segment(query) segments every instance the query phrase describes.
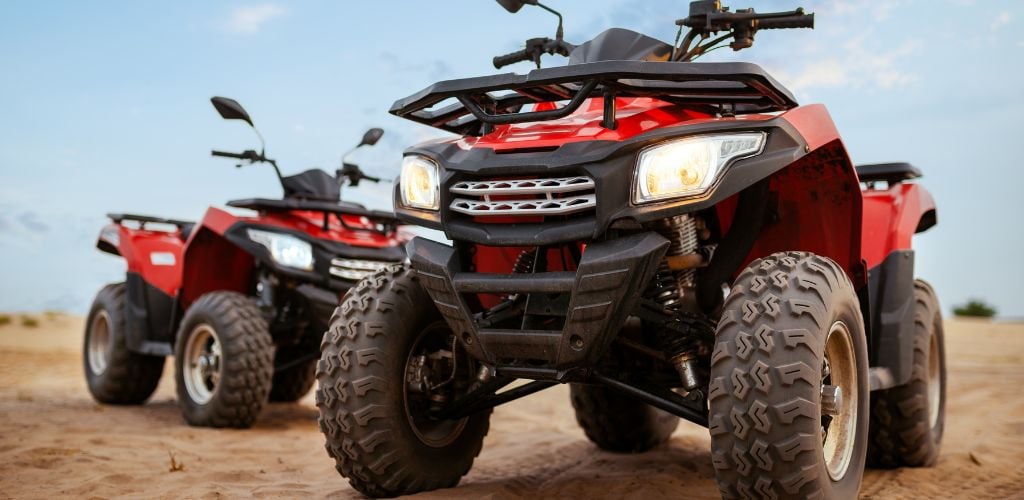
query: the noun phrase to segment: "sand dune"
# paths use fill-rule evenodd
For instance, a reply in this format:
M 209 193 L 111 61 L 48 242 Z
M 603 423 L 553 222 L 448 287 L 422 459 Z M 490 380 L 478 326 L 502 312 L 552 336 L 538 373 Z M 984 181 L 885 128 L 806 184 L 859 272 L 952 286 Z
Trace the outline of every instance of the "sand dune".
M 78 351 L 83 327 L 81 317 L 44 317 L 34 329 L 16 323 L 0 326 L 0 498 L 115 497 L 177 498 L 264 497 L 359 497 L 334 470 L 315 424 L 316 411 L 310 394 L 298 404 L 270 405 L 253 429 L 243 431 L 198 429 L 185 426 L 174 402 L 173 380 L 168 371 L 151 403 L 141 407 L 113 407 L 94 404 L 86 390 Z M 657 498 L 661 497 L 716 498 L 706 430 L 683 422 L 669 443 L 649 453 L 623 456 L 598 451 L 575 425 L 566 387 L 558 387 L 496 409 L 482 455 L 458 488 L 419 495 L 425 498 L 489 498 L 558 497 Z M 934 469 L 868 470 L 862 490 L 863 498 L 1024 498 L 1024 334 L 1024 325 L 955 321 L 947 325 L 950 380 L 946 435 L 939 464 Z M 172 461 L 184 469 L 172 471 Z

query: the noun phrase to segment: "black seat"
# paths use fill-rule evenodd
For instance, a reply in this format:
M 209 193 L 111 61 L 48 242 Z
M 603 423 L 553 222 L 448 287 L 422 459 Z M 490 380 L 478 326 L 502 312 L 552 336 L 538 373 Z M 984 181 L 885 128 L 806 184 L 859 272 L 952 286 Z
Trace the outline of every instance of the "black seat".
M 894 184 L 917 178 L 922 177 L 921 171 L 909 163 L 902 162 L 898 163 L 884 163 L 859 165 L 855 167 L 858 177 L 861 182 L 868 182 L 885 181 L 890 184 Z

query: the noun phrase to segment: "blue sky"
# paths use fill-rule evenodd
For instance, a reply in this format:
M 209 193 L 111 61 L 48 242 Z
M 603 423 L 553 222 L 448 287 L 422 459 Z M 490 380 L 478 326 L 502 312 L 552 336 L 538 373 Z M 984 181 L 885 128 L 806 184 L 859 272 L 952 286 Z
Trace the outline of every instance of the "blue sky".
M 332 169 L 368 125 L 388 130 L 379 146 L 356 157 L 368 171 L 394 177 L 403 146 L 439 134 L 385 114 L 392 102 L 440 79 L 491 74 L 490 57 L 517 49 L 527 37 L 553 35 L 555 18 L 529 6 L 514 17 L 487 0 L 338 2 L 325 1 L 21 2 L 0 2 L 0 310 L 61 309 L 84 313 L 99 286 L 123 277 L 123 263 L 92 247 L 106 212 L 125 211 L 198 219 L 207 206 L 235 198 L 280 194 L 271 171 L 257 166 L 237 171 L 230 162 L 209 157 L 209 149 L 239 150 L 256 145 L 255 136 L 238 122 L 222 122 L 208 103 L 210 95 L 232 96 L 246 105 L 285 172 L 317 166 Z M 1024 316 L 1024 266 L 1019 261 L 1024 242 L 1023 164 L 1016 156 L 1024 98 L 1024 1 L 780 1 L 748 0 L 731 7 L 753 6 L 759 11 L 786 10 L 800 5 L 816 13 L 817 30 L 761 32 L 753 49 L 737 53 L 717 51 L 706 60 L 749 60 L 765 66 L 804 103 L 826 102 L 855 162 L 910 161 L 921 167 L 939 206 L 939 226 L 916 240 L 918 273 L 937 287 L 946 308 L 973 295 L 992 301 L 1005 316 Z M 547 0 L 566 17 L 566 38 L 579 43 L 610 27 L 626 27 L 669 41 L 674 36 L 674 19 L 685 16 L 688 2 L 660 0 Z M 391 205 L 387 186 L 345 193 L 350 198 L 382 209 Z

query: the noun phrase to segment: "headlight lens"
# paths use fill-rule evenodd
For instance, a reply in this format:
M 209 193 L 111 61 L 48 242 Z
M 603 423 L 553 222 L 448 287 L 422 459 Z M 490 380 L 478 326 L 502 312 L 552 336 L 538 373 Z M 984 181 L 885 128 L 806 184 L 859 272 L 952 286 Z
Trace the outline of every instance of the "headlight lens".
M 313 254 L 312 247 L 309 243 L 291 235 L 269 231 L 254 229 L 247 229 L 248 238 L 256 243 L 261 244 L 269 250 L 274 261 L 280 265 L 307 271 L 313 270 Z
M 665 143 L 645 150 L 640 154 L 637 164 L 633 192 L 633 202 L 638 204 L 667 199 L 703 195 L 712 185 L 723 167 L 733 160 L 754 155 L 761 152 L 766 136 L 763 131 L 736 134 L 690 137 Z
M 403 205 L 409 207 L 428 210 L 439 210 L 438 165 L 426 157 L 412 155 L 403 158 L 400 179 L 400 191 Z

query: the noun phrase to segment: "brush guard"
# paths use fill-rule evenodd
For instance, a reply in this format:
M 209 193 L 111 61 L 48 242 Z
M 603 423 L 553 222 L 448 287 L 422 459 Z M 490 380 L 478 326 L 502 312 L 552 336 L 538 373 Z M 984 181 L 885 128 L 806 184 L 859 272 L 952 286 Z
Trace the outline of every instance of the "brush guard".
M 642 289 L 651 279 L 668 246 L 668 240 L 653 232 L 588 244 L 576 272 L 547 272 L 523 274 L 500 274 L 461 272 L 457 251 L 452 247 L 417 237 L 409 246 L 410 258 L 424 288 L 470 355 L 491 366 L 495 366 L 510 376 L 567 381 L 578 371 L 586 371 L 601 358 L 637 305 Z M 480 327 L 463 297 L 464 293 L 539 294 L 570 293 L 563 330 L 493 329 Z M 525 365 L 511 360 L 530 360 Z

